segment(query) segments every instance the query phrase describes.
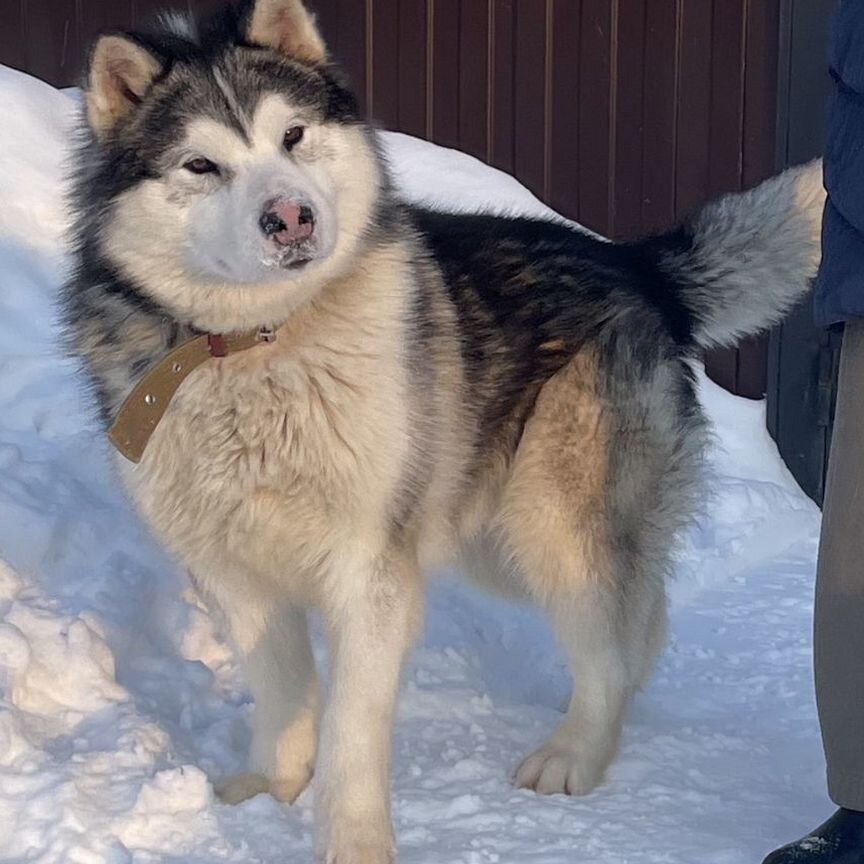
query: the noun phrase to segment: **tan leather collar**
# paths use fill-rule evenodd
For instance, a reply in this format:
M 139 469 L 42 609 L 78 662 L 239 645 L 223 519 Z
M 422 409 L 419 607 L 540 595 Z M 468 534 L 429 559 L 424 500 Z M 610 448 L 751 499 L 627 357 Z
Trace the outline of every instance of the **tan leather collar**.
M 275 331 L 263 328 L 251 333 L 230 335 L 203 334 L 187 341 L 174 349 L 148 370 L 122 404 L 107 434 L 110 441 L 123 456 L 135 463 L 139 462 L 153 433 L 164 415 L 176 391 L 189 374 L 209 359 L 223 357 L 245 351 L 263 342 L 275 341 Z

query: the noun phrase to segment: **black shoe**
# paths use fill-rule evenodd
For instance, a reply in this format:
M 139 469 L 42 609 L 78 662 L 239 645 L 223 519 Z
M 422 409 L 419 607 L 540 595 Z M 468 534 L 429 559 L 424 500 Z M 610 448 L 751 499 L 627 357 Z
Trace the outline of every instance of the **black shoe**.
M 840 808 L 829 820 L 801 839 L 774 851 L 764 860 L 763 864 L 864 864 L 864 813 Z

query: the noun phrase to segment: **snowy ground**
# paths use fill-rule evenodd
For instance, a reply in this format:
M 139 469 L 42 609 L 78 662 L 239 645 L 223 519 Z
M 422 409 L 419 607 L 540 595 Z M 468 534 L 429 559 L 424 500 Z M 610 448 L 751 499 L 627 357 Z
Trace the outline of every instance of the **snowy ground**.
M 52 304 L 62 273 L 61 162 L 76 104 L 72 96 L 0 67 L 0 525 L 0 862 L 88 864 L 311 861 L 309 792 L 290 810 L 263 795 L 234 809 L 215 802 L 207 777 L 240 767 L 250 704 L 232 655 L 177 569 L 156 549 L 119 495 L 95 424 L 85 410 L 72 367 L 55 347 Z M 672 597 L 672 637 L 657 674 L 631 712 L 620 757 L 606 785 L 585 799 L 543 798 L 511 788 L 507 778 L 518 759 L 554 727 L 568 688 L 564 667 L 539 614 L 474 594 L 446 580 L 430 591 L 425 635 L 407 670 L 395 741 L 394 808 L 403 864 L 601 864 L 758 864 L 767 848 L 816 823 L 828 810 L 811 688 L 810 615 L 818 514 L 789 478 L 764 431 L 763 406 L 738 400 L 703 381 L 703 398 L 717 430 L 706 513 L 687 539 Z M 545 208 L 515 182 L 466 157 L 400 136 L 387 137 L 400 184 L 414 197 L 435 188 L 441 202 L 506 207 L 542 214 Z

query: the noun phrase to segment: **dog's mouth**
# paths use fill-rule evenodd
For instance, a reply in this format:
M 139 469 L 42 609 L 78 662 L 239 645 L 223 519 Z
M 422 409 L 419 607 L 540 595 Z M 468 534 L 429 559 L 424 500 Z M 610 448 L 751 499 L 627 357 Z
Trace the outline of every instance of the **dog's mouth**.
M 314 238 L 308 238 L 280 247 L 268 249 L 260 259 L 262 265 L 269 270 L 287 270 L 294 271 L 301 270 L 319 258 L 319 246 Z
M 270 265 L 281 269 L 296 270 L 304 268 L 318 257 L 318 246 L 314 240 L 304 240 L 284 247 L 274 256 Z

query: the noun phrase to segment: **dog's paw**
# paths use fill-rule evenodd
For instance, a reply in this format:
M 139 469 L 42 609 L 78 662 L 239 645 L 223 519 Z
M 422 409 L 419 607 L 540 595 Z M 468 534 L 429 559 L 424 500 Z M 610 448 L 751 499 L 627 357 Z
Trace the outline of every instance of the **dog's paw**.
M 308 770 L 291 777 L 284 777 L 276 778 L 270 781 L 270 793 L 274 798 L 283 803 L 289 804 L 293 804 L 310 783 L 312 776 L 312 771 Z
M 270 781 L 262 775 L 254 773 L 243 773 L 214 782 L 214 790 L 219 799 L 224 803 L 231 805 L 236 805 L 259 794 L 270 792 Z
M 382 847 L 376 844 L 371 846 L 363 843 L 352 843 L 349 847 L 336 850 L 329 850 L 318 858 L 320 864 L 395 864 L 395 852 L 392 848 Z
M 312 773 L 310 769 L 294 777 L 276 778 L 271 780 L 259 773 L 244 773 L 214 782 L 214 792 L 224 803 L 234 805 L 260 794 L 268 793 L 281 803 L 292 804 L 305 789 L 311 780 Z
M 340 824 L 335 824 L 327 834 L 326 839 L 319 843 L 319 852 L 317 857 L 319 864 L 394 864 L 396 857 L 396 851 L 389 825 L 378 827 L 365 822 L 347 821 Z
M 518 788 L 530 789 L 544 795 L 565 794 L 577 796 L 589 793 L 602 781 L 605 769 L 605 765 L 586 757 L 574 748 L 558 743 L 549 742 L 525 758 L 517 770 L 514 782 Z

